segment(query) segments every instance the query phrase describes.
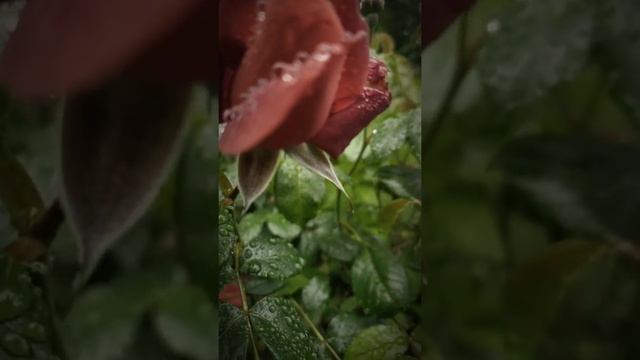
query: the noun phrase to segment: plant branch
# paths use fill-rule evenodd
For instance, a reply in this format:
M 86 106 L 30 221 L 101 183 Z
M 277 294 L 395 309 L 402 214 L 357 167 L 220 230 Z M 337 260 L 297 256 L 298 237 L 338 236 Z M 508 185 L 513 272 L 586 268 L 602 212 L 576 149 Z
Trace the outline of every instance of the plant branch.
M 460 27 L 458 31 L 458 38 L 456 54 L 456 60 L 454 72 L 442 102 L 434 118 L 433 122 L 428 128 L 425 135 L 422 140 L 422 150 L 423 154 L 428 154 L 428 150 L 433 144 L 435 139 L 439 133 L 452 108 L 458 93 L 472 64 L 475 60 L 475 56 L 479 46 L 474 47 L 468 55 L 466 52 L 467 33 L 468 21 L 466 13 L 462 18 L 460 23 Z
M 367 127 L 365 127 L 363 131 L 363 142 L 361 148 L 355 161 L 348 173 L 349 177 L 354 173 L 361 161 L 368 145 L 369 145 L 370 139 L 367 132 Z M 342 223 L 341 222 L 341 200 L 342 192 L 338 189 L 336 201 L 336 219 L 338 224 Z
M 245 289 L 240 272 L 240 255 L 242 251 L 242 242 L 239 238 L 235 245 L 235 253 L 234 262 L 235 272 L 241 296 L 243 310 L 245 317 L 253 350 L 255 359 L 260 360 L 252 325 L 249 314 L 249 309 L 248 300 Z
M 290 299 L 293 303 L 297 310 L 314 333 L 321 343 L 323 345 L 325 345 L 335 360 L 341 360 L 340 356 L 339 356 L 335 350 L 322 334 L 312 321 L 298 302 L 293 299 Z

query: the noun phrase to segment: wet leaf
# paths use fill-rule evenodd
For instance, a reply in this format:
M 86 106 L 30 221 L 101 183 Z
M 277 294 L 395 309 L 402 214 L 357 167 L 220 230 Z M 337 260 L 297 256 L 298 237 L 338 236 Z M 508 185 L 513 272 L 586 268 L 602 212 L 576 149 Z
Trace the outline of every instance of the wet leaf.
M 302 291 L 302 305 L 307 310 L 310 317 L 314 323 L 318 323 L 320 320 L 325 306 L 330 297 L 330 285 L 329 278 L 325 276 L 314 276 L 309 282 Z
M 387 204 L 380 210 L 379 217 L 379 222 L 381 230 L 385 233 L 388 233 L 392 229 L 401 213 L 406 209 L 412 205 L 416 204 L 416 200 L 402 199 L 395 199 Z
M 62 141 L 62 161 L 63 193 L 68 217 L 80 240 L 82 256 L 85 267 L 83 276 L 87 277 L 104 251 L 142 215 L 154 197 L 168 172 L 175 156 L 183 125 L 184 112 L 189 92 L 187 88 L 174 88 L 132 80 L 118 80 L 105 87 L 90 93 L 68 100 L 65 110 Z
M 251 275 L 269 279 L 280 280 L 284 280 L 300 271 L 304 265 L 304 261 L 299 255 L 298 251 L 286 240 L 273 237 L 260 237 L 245 244 L 242 255 L 241 271 Z
M 371 247 L 363 252 L 353 265 L 351 272 L 351 276 L 354 293 L 360 305 L 368 312 L 383 315 L 389 315 L 407 306 L 414 300 L 414 295 L 411 289 L 410 279 L 407 268 L 387 249 L 380 247 Z
M 303 232 L 302 240 L 310 246 L 314 244 L 324 253 L 331 258 L 339 261 L 348 262 L 353 260 L 360 253 L 360 246 L 339 228 L 334 213 L 323 213 L 308 223 L 308 230 Z
M 380 360 L 395 359 L 399 356 L 405 353 L 408 348 L 408 338 L 406 334 L 394 324 L 378 325 L 369 328 L 360 333 L 353 341 L 346 352 L 345 360 Z
M 235 219 L 233 213 L 233 206 L 225 206 L 221 204 L 219 209 L 218 220 L 218 270 L 219 268 L 218 277 L 218 284 L 219 288 L 230 282 L 235 277 L 235 272 L 233 268 L 234 258 L 234 248 L 238 238 L 235 225 Z
M 394 152 L 402 147 L 406 143 L 407 135 L 407 126 L 406 119 L 400 118 L 392 118 L 384 121 L 380 126 L 373 130 L 370 141 L 371 155 L 373 161 L 380 161 L 386 158 Z
M 220 336 L 219 344 L 220 346 L 219 353 L 220 359 L 239 360 L 246 360 L 249 340 L 249 334 L 247 324 L 247 319 L 241 310 L 232 305 L 223 303 L 219 306 L 220 324 L 220 328 L 219 332 Z
M 217 357 L 217 322 L 215 310 L 211 301 L 204 292 L 196 288 L 188 287 L 173 287 L 159 293 L 155 313 L 155 323 L 159 333 L 172 350 L 181 355 L 187 356 L 191 359 L 207 360 Z
M 314 341 L 304 324 L 296 309 L 290 300 L 284 298 L 272 297 L 265 297 L 255 304 L 250 311 L 251 320 L 254 327 L 255 332 L 271 351 L 276 359 L 287 360 L 291 360 L 298 359 L 302 360 L 309 359 L 315 359 L 315 350 Z
M 378 176 L 381 183 L 390 192 L 400 197 L 417 199 L 421 199 L 421 174 L 420 169 L 406 166 L 386 166 L 379 169 Z
M 283 215 L 276 211 L 262 210 L 256 212 L 250 213 L 244 216 L 238 225 L 238 230 L 243 241 L 250 241 L 256 238 L 261 232 L 265 224 L 265 222 L 271 234 L 285 239 L 290 240 L 299 235 L 301 228 L 297 225 L 288 221 Z
M 288 221 L 283 215 L 278 212 L 271 212 L 267 220 L 267 226 L 271 233 L 275 235 L 284 239 L 290 240 L 296 237 L 300 234 L 301 228 L 297 225 Z
M 276 170 L 280 151 L 256 149 L 240 155 L 238 159 L 238 167 L 237 171 L 238 177 L 239 189 L 244 201 L 244 207 L 246 212 L 251 205 L 267 188 Z
M 288 157 L 282 164 L 278 172 L 275 191 L 276 195 L 276 203 L 279 211 L 289 220 L 299 225 L 303 225 L 316 214 L 317 210 L 325 192 L 325 186 L 322 179 L 303 166 L 302 166 Z
M 352 313 L 342 313 L 332 318 L 329 323 L 327 333 L 327 338 L 337 352 L 344 353 L 355 337 L 366 328 L 374 324 L 371 319 L 362 317 Z

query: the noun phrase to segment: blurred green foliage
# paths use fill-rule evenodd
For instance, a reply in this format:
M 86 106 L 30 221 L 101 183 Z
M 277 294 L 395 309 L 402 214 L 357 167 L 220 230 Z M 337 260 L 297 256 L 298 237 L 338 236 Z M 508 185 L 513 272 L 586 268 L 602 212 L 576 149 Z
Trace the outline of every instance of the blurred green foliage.
M 640 13 L 640 3 L 632 0 L 543 1 L 525 0 L 480 0 L 464 18 L 458 20 L 442 37 L 423 52 L 422 71 L 423 81 L 422 104 L 425 134 L 423 170 L 424 192 L 424 254 L 428 284 L 424 291 L 421 311 L 426 359 L 627 359 L 637 358 L 640 311 L 637 230 L 640 199 L 636 161 L 639 137 L 637 104 L 640 99 L 637 67 L 640 32 L 636 14 Z

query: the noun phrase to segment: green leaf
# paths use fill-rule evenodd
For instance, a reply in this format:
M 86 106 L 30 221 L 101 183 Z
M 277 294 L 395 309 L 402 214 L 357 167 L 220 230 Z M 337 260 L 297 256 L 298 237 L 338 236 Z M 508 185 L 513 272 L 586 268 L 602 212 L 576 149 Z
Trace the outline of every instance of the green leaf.
M 280 151 L 276 150 L 267 150 L 255 149 L 251 151 L 240 155 L 238 159 L 237 171 L 238 177 L 239 189 L 244 201 L 244 211 L 246 212 L 254 201 L 266 190 L 272 178 L 276 171 Z
M 294 159 L 312 172 L 333 183 L 348 199 L 348 195 L 340 181 L 327 154 L 313 145 L 305 143 L 294 148 L 287 150 L 287 153 Z
M 359 316 L 353 313 L 342 313 L 332 318 L 329 323 L 327 333 L 327 339 L 338 353 L 344 353 L 347 349 L 355 337 L 366 328 L 373 325 L 373 321 L 371 319 Z
M 386 166 L 379 169 L 378 174 L 380 183 L 389 191 L 397 196 L 406 198 L 421 199 L 421 174 L 420 169 L 404 166 Z
M 386 119 L 372 131 L 369 143 L 370 157 L 374 162 L 379 162 L 385 160 L 393 153 L 404 146 L 407 146 L 413 155 L 420 160 L 421 142 L 421 129 L 422 125 L 420 116 L 421 112 L 419 108 L 413 110 L 396 113 L 395 116 Z
M 285 296 L 292 295 L 304 288 L 305 288 L 310 281 L 306 276 L 302 274 L 298 274 L 289 278 L 286 282 L 283 287 L 277 290 L 273 295 L 276 296 Z
M 220 324 L 220 330 L 219 351 L 220 359 L 237 360 L 246 360 L 249 340 L 249 333 L 247 325 L 247 319 L 241 310 L 232 305 L 223 303 L 219 306 Z
M 372 132 L 370 143 L 371 153 L 371 159 L 374 161 L 378 161 L 383 160 L 391 154 L 402 147 L 406 143 L 407 135 L 407 123 L 405 118 L 388 118 L 379 127 L 375 128 Z
M 534 341 L 543 334 L 556 312 L 572 280 L 594 260 L 606 253 L 606 247 L 594 242 L 570 240 L 556 243 L 551 245 L 543 252 L 534 256 L 510 274 L 507 280 L 505 293 L 508 313 L 508 322 L 510 326 L 526 339 Z
M 235 227 L 235 221 L 233 213 L 233 206 L 223 206 L 219 209 L 218 220 L 218 261 L 220 265 L 231 261 L 234 246 L 238 238 Z
M 393 323 L 388 325 L 377 325 L 369 328 L 363 331 L 353 340 L 346 353 L 345 360 L 384 360 L 395 359 L 406 352 L 408 348 L 408 336 Z
M 381 247 L 371 247 L 363 252 L 353 265 L 351 272 L 351 278 L 354 293 L 359 303 L 366 311 L 382 315 L 389 315 L 409 305 L 413 298 L 408 271 L 401 261 L 394 256 L 389 250 Z
M 219 268 L 218 277 L 219 277 L 218 282 L 219 288 L 232 281 L 235 276 L 235 272 L 233 268 L 234 263 L 235 245 L 238 240 L 238 236 L 236 232 L 235 224 L 235 220 L 233 212 L 233 206 L 224 206 L 221 204 L 219 209 L 218 220 L 218 270 Z
M 246 214 L 242 218 L 238 224 L 238 232 L 243 241 L 247 242 L 252 240 L 256 238 L 261 232 L 263 228 L 264 224 L 268 217 L 268 211 L 264 210 Z
M 330 297 L 330 285 L 329 278 L 325 276 L 314 276 L 302 291 L 302 305 L 310 314 L 311 318 L 316 324 L 320 319 L 325 306 Z
M 481 79 L 498 102 L 508 107 L 515 106 L 531 101 L 544 94 L 551 88 L 559 83 L 573 78 L 586 62 L 594 30 L 595 8 L 593 0 L 519 0 L 511 3 L 497 23 L 498 27 L 481 54 L 479 64 Z
M 331 258 L 340 261 L 347 262 L 351 261 L 359 254 L 360 250 L 359 244 L 352 240 L 343 232 L 341 232 L 334 213 L 323 213 L 308 223 L 308 230 L 303 232 L 302 239 L 306 244 L 315 243 L 321 250 L 324 253 Z
M 278 212 L 271 212 L 268 217 L 267 222 L 267 226 L 272 234 L 287 240 L 290 240 L 296 237 L 300 234 L 301 230 L 300 226 L 297 225 L 288 221 L 283 215 Z
M 310 219 L 314 217 L 325 192 L 325 186 L 323 180 L 307 169 L 288 157 L 282 164 L 277 174 L 276 190 L 276 201 L 279 211 L 289 220 L 299 225 L 303 225 Z
M 504 171 L 508 181 L 527 194 L 561 224 L 568 228 L 593 235 L 611 235 L 628 240 L 640 239 L 640 225 L 635 216 L 640 210 L 640 169 L 629 164 L 634 163 L 640 156 L 640 145 L 619 143 L 593 139 L 564 136 L 538 136 L 522 138 L 506 147 L 495 163 Z
M 274 280 L 265 278 L 255 277 L 248 277 L 245 281 L 245 285 L 247 293 L 253 295 L 265 296 L 272 294 L 276 291 L 283 288 L 285 282 L 281 280 Z M 292 278 L 286 279 L 288 280 Z
M 294 360 L 315 359 L 315 350 L 314 341 L 304 324 L 295 307 L 290 300 L 284 298 L 272 297 L 265 297 L 258 302 L 251 308 L 250 313 L 251 321 L 254 327 L 255 332 L 271 351 L 276 359 L 283 360 Z
M 385 233 L 388 233 L 393 227 L 401 213 L 407 208 L 411 206 L 416 204 L 416 200 L 404 199 L 395 199 L 387 204 L 380 210 L 379 217 L 379 222 L 381 230 Z
M 296 224 L 290 222 L 281 214 L 277 210 L 273 211 L 265 209 L 245 215 L 240 222 L 238 226 L 238 230 L 243 241 L 250 241 L 256 238 L 262 231 L 264 224 L 266 223 L 269 230 L 273 235 L 289 240 L 293 239 L 299 235 L 301 228 Z
M 206 360 L 215 358 L 217 354 L 217 324 L 216 313 L 212 303 L 205 293 L 199 289 L 190 287 L 173 287 L 159 293 L 155 317 L 155 323 L 159 333 L 172 350 L 181 355 L 188 356 L 193 359 Z
M 101 89 L 67 100 L 62 132 L 62 179 L 65 213 L 78 236 L 83 257 L 84 268 L 80 278 L 87 278 L 99 258 L 145 211 L 160 188 L 176 156 L 183 127 L 189 91 L 189 87 L 168 87 L 128 78 L 115 81 Z
M 300 271 L 304 265 L 304 261 L 299 255 L 298 251 L 287 240 L 271 237 L 260 237 L 247 243 L 243 250 L 242 257 L 241 271 L 253 275 L 264 278 L 278 280 L 284 280 L 294 275 Z

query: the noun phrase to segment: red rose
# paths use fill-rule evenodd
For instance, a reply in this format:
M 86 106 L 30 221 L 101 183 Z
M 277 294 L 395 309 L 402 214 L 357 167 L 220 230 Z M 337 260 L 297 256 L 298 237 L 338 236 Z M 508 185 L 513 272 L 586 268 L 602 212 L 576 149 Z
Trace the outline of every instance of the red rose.
M 361 15 L 358 0 L 322 0 L 310 1 L 288 0 L 222 0 L 220 8 L 221 22 L 220 30 L 223 66 L 221 91 L 223 118 L 226 125 L 220 140 L 220 148 L 223 153 L 239 154 L 257 147 L 272 149 L 288 148 L 307 142 L 313 143 L 334 156 L 338 156 L 358 132 L 389 105 L 390 95 L 386 87 L 386 67 L 380 61 L 370 58 L 368 46 L 368 27 Z

